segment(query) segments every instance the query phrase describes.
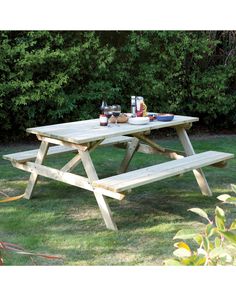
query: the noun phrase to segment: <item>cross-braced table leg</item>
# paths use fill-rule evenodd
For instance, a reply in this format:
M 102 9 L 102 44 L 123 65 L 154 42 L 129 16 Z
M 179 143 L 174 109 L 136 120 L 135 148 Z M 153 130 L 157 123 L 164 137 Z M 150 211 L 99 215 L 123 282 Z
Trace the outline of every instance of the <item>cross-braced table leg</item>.
M 113 230 L 117 230 L 117 226 L 112 217 L 112 214 L 109 206 L 104 197 L 100 192 L 95 189 L 94 192 L 95 197 L 101 212 L 103 218 L 107 228 Z M 93 183 L 91 182 L 98 180 L 98 177 L 91 158 L 89 152 L 87 151 L 79 151 L 81 158 L 82 163 L 88 178 L 91 184 Z
M 34 189 L 38 179 L 38 175 L 36 172 L 32 172 L 29 179 L 27 187 L 25 193 L 24 198 L 26 199 L 30 199 L 32 195 Z M 36 158 L 35 163 L 38 164 L 42 164 L 47 154 L 48 149 L 49 147 L 49 143 L 47 142 L 42 141 Z
M 184 127 L 176 127 L 176 129 L 180 142 L 181 142 L 187 156 L 194 155 L 195 153 L 195 152 L 189 138 L 187 133 Z M 195 176 L 197 182 L 203 195 L 212 196 L 212 193 L 204 174 L 202 169 L 196 169 L 198 170 L 193 170 L 193 172 Z
M 126 153 L 125 154 L 124 158 L 120 166 L 118 173 L 120 174 L 126 172 L 128 168 L 129 164 L 132 159 L 139 144 L 139 139 L 133 137 L 132 141 L 127 143 Z

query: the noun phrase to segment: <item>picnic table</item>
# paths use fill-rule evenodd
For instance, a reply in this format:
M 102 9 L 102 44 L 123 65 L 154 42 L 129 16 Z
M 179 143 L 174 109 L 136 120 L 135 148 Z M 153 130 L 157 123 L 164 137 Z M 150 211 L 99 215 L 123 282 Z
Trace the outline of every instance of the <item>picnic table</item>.
M 3 158 L 11 161 L 12 165 L 17 168 L 31 173 L 25 193 L 24 197 L 30 200 L 39 175 L 82 188 L 93 192 L 107 228 L 113 230 L 117 230 L 116 224 L 112 216 L 112 213 L 105 197 L 110 197 L 121 201 L 131 189 L 160 180 L 170 177 L 182 174 L 189 171 L 193 171 L 197 182 L 203 195 L 211 196 L 212 193 L 204 174 L 201 168 L 207 166 L 211 165 L 219 167 L 224 167 L 229 159 L 234 158 L 233 154 L 226 153 L 222 152 L 210 151 L 195 154 L 194 150 L 186 130 L 190 128 L 193 123 L 200 119 L 193 117 L 176 115 L 173 121 L 166 122 L 154 121 L 144 125 L 133 125 L 125 123 L 110 127 L 100 127 L 98 119 L 87 120 L 30 128 L 26 129 L 28 133 L 35 134 L 41 143 L 39 149 L 4 155 Z M 125 153 L 118 174 L 107 178 L 99 179 L 90 154 L 93 151 L 97 148 L 106 145 L 113 145 L 116 147 L 125 149 Z M 175 129 L 184 149 L 183 152 L 162 147 L 149 137 L 152 130 L 157 130 L 163 128 L 171 128 Z M 163 163 L 147 167 L 143 164 L 143 168 L 127 172 L 130 161 L 136 152 L 151 154 L 160 154 L 172 159 Z M 59 170 L 42 164 L 46 156 L 55 155 L 68 152 L 72 152 L 72 159 Z M 87 177 L 82 176 L 72 173 L 73 170 L 80 162 L 84 168 Z

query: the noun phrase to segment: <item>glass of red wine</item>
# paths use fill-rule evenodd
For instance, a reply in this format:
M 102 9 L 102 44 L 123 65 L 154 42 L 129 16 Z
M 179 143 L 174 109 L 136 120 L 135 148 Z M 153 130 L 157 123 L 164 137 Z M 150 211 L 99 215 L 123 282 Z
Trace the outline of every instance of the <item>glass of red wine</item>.
M 115 118 L 116 120 L 115 125 L 118 126 L 117 121 L 118 118 L 121 112 L 121 106 L 119 105 L 113 105 L 111 106 L 112 114 Z
M 108 126 L 111 126 L 109 124 L 109 120 L 113 113 L 111 106 L 105 106 L 103 112 L 104 112 L 104 116 L 105 114 L 108 119 Z

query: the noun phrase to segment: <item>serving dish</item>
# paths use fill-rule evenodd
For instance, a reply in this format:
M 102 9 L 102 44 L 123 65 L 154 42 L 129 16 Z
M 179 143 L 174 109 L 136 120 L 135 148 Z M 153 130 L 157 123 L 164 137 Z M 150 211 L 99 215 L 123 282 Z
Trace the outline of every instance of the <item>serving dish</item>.
M 129 124 L 137 125 L 141 125 L 148 124 L 149 122 L 149 117 L 130 117 L 128 121 Z
M 157 118 L 158 121 L 172 121 L 174 118 L 174 114 L 166 113 L 158 113 L 156 118 Z

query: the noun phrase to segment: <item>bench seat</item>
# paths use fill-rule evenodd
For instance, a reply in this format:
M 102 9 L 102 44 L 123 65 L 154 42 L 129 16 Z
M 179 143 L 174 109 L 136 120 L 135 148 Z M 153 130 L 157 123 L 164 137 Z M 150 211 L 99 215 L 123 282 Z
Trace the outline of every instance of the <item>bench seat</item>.
M 93 182 L 92 185 L 97 188 L 101 188 L 115 192 L 123 192 L 127 190 L 147 184 L 170 177 L 182 174 L 189 171 L 214 164 L 220 162 L 225 161 L 234 157 L 234 155 L 229 153 L 210 151 L 201 153 L 175 160 L 169 161 L 164 163 L 144 168 L 110 177 L 98 180 Z
M 31 150 L 4 155 L 3 158 L 4 159 L 21 163 L 35 159 L 37 155 L 38 151 L 38 149 L 33 149 L 35 150 Z M 133 137 L 123 136 L 116 136 L 118 137 L 109 138 L 105 139 L 100 145 L 101 146 L 107 146 L 121 143 L 125 143 L 131 141 Z M 69 152 L 75 152 L 78 150 L 77 149 L 69 147 L 61 146 L 51 146 L 53 147 L 49 147 L 47 155 L 52 155 L 64 153 Z

